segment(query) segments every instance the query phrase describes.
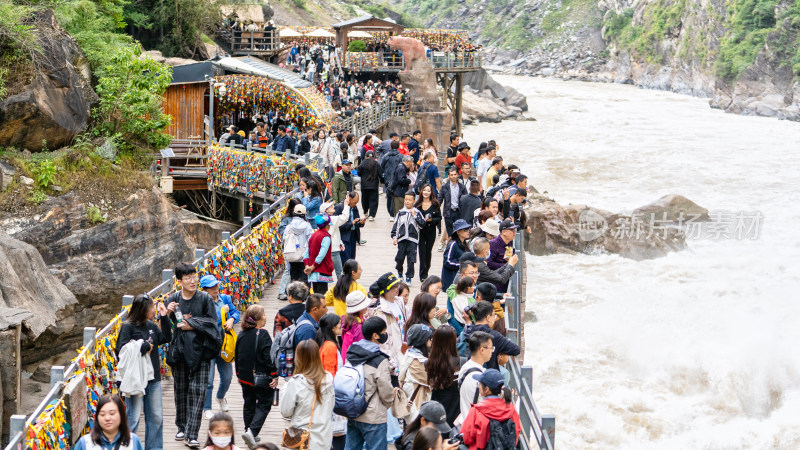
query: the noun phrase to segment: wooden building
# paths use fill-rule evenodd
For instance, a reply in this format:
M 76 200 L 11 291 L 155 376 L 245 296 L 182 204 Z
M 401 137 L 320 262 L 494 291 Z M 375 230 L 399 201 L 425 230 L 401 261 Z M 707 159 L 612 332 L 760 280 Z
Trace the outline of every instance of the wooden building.
M 204 62 L 173 67 L 173 80 L 164 95 L 163 108 L 165 113 L 172 116 L 172 123 L 165 131 L 176 139 L 190 139 L 203 140 L 207 139 L 204 135 L 204 118 L 211 115 L 210 107 L 211 84 L 206 80 L 205 75 L 221 75 L 222 71 L 215 68 L 213 62 Z

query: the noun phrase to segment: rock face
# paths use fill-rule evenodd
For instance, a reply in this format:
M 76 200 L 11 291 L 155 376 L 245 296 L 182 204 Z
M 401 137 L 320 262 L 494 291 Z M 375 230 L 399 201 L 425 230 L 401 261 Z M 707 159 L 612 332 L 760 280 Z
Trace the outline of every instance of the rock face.
M 197 248 L 202 248 L 208 251 L 217 246 L 221 241 L 221 232 L 226 231 L 233 233 L 240 227 L 230 224 L 204 220 L 193 213 L 183 209 L 179 209 L 176 214 L 188 236 Z
M 147 291 L 159 283 L 161 270 L 191 259 L 193 246 L 171 205 L 157 188 L 138 191 L 112 209 L 118 213 L 109 217 L 108 222 L 93 227 L 87 218 L 87 206 L 77 195 L 70 193 L 44 204 L 42 213 L 5 224 L 12 236 L 30 244 L 38 250 L 49 269 L 74 295 L 80 303 L 72 308 L 68 316 L 81 326 L 65 334 L 57 332 L 46 333 L 34 341 L 25 343 L 26 363 L 35 362 L 79 344 L 82 327 L 105 323 L 119 311 L 122 294 L 137 294 Z M 53 345 L 56 338 L 59 345 Z
M 11 146 L 36 151 L 42 150 L 44 140 L 51 149 L 63 147 L 87 127 L 90 116 L 90 108 L 98 99 L 90 84 L 90 72 L 88 62 L 74 39 L 59 26 L 51 10 L 40 10 L 35 13 L 33 25 L 37 30 L 38 41 L 43 53 L 36 59 L 36 72 L 32 83 L 21 92 L 6 98 L 0 102 L 0 146 Z
M 557 253 L 613 253 L 628 258 L 639 260 L 651 259 L 664 256 L 670 252 L 686 248 L 685 239 L 678 228 L 653 226 L 648 222 L 632 221 L 631 217 L 613 213 L 583 205 L 571 205 L 563 206 L 539 194 L 535 194 L 529 199 L 533 202 L 526 210 L 528 224 L 532 232 L 526 236 L 525 249 L 536 256 Z
M 464 73 L 464 90 L 463 103 L 464 123 L 469 124 L 477 122 L 498 122 L 502 120 L 520 117 L 522 113 L 528 110 L 526 98 L 514 88 L 509 86 L 503 86 L 492 78 L 483 68 L 475 71 Z
M 686 221 L 693 217 L 695 221 L 710 221 L 708 210 L 698 205 L 685 197 L 678 195 L 667 195 L 651 203 L 634 210 L 634 214 L 643 216 L 647 221 L 651 216 L 658 220 L 665 219 L 673 222 Z
M 409 94 L 409 105 L 410 109 L 413 113 L 424 112 L 437 112 L 442 110 L 440 99 L 437 88 L 435 71 L 426 58 L 413 60 L 411 70 L 407 72 L 400 72 L 398 76 L 406 88 L 410 89 Z

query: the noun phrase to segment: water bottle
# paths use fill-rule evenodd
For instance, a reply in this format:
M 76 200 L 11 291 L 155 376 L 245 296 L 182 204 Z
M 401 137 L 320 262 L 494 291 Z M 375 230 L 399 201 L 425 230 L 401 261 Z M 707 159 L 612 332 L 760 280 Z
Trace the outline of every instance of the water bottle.
M 287 375 L 287 366 L 285 353 L 282 352 L 279 357 L 279 376 L 284 377 L 288 376 Z
M 179 306 L 176 306 L 175 311 L 174 313 L 176 318 L 177 324 L 178 324 L 182 323 L 182 314 Z
M 293 356 L 291 353 L 286 359 L 286 376 L 290 376 L 293 371 Z

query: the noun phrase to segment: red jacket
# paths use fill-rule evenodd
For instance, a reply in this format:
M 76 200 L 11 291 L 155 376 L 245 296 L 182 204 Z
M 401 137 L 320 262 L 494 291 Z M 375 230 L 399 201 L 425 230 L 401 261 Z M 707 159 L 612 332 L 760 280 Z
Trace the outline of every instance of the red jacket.
M 314 272 L 318 272 L 328 276 L 332 276 L 334 269 L 331 253 L 331 246 L 329 246 L 327 253 L 319 266 L 314 262 L 320 251 L 322 240 L 326 237 L 331 238 L 330 234 L 324 229 L 318 229 L 309 239 L 309 258 L 303 261 L 306 266 L 314 266 Z
M 518 444 L 521 427 L 519 415 L 514 407 L 513 403 L 505 403 L 504 398 L 487 398 L 477 404 L 472 406 L 467 415 L 461 427 L 462 434 L 464 439 L 464 444 L 468 445 L 470 450 L 481 450 L 486 447 L 489 437 L 489 429 L 490 419 L 501 421 L 511 419 L 515 422 L 516 440 Z

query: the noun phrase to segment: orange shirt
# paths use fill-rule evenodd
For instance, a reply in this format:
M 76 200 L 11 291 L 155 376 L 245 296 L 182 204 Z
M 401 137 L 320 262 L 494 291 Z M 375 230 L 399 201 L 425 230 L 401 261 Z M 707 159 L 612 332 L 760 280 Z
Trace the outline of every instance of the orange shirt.
M 322 346 L 320 350 L 321 358 L 323 367 L 326 371 L 330 373 L 335 377 L 336 372 L 338 368 L 339 359 L 338 354 L 338 349 L 335 343 L 329 341 L 325 341 Z
M 402 155 L 407 155 L 411 154 L 409 152 L 408 146 L 402 142 L 400 142 L 398 152 Z

